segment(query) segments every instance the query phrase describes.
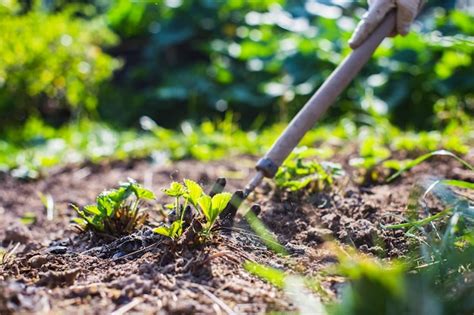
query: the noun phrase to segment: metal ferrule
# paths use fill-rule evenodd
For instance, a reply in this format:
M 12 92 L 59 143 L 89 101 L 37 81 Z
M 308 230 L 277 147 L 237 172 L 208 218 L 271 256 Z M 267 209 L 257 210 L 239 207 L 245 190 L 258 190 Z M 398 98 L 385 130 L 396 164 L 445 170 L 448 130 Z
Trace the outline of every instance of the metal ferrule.
M 273 178 L 277 172 L 278 170 L 278 165 L 273 162 L 270 158 L 264 157 L 259 160 L 256 165 L 256 169 L 261 172 L 262 172 L 265 177 L 269 178 Z

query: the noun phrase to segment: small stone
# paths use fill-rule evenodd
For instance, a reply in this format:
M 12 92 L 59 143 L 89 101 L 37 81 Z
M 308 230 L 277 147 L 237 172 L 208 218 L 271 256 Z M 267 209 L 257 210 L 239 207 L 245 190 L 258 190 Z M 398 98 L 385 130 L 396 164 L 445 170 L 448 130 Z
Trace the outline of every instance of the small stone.
M 52 254 L 59 254 L 59 255 L 67 253 L 67 247 L 63 246 L 52 246 L 47 249 L 48 252 Z
M 28 260 L 28 264 L 33 268 L 39 268 L 43 265 L 48 261 L 47 257 L 42 255 L 37 255 L 32 257 Z

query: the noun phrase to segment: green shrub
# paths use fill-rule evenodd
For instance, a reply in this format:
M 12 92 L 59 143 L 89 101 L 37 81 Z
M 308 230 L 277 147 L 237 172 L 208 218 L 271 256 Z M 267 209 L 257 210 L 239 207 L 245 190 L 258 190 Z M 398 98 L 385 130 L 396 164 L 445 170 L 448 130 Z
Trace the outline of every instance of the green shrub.
M 251 123 L 257 115 L 262 115 L 267 123 L 291 117 L 350 51 L 347 41 L 358 19 L 358 10 L 366 4 L 347 1 L 334 4 L 329 1 L 177 1 L 175 7 L 168 3 L 138 2 L 116 0 L 107 13 L 109 24 L 123 39 L 119 49 L 130 66 L 124 69 L 117 84 L 121 87 L 117 94 L 115 84 L 103 90 L 104 101 L 101 105 L 101 113 L 109 119 L 132 124 L 142 115 L 148 115 L 165 127 L 174 126 L 185 118 L 199 119 L 203 116 L 216 115 L 228 109 L 241 115 L 243 123 Z M 409 36 L 387 41 L 331 111 L 332 118 L 347 112 L 366 112 L 372 110 L 390 114 L 397 123 L 405 127 L 431 127 L 435 118 L 434 105 L 449 97 L 453 97 L 457 108 L 468 109 L 472 93 L 473 51 L 472 38 L 474 32 L 468 21 L 473 18 L 468 13 L 454 10 L 447 11 L 430 3 Z
M 117 43 L 117 38 L 106 26 L 102 18 L 86 20 L 74 16 L 72 11 L 47 14 L 37 9 L 22 15 L 15 14 L 15 7 L 0 10 L 0 62 L 0 124 L 3 126 L 24 121 L 31 114 L 42 114 L 48 118 L 64 120 L 64 116 L 77 115 L 84 112 L 93 113 L 97 106 L 97 95 L 100 84 L 109 79 L 119 64 L 117 60 L 103 52 L 101 47 Z

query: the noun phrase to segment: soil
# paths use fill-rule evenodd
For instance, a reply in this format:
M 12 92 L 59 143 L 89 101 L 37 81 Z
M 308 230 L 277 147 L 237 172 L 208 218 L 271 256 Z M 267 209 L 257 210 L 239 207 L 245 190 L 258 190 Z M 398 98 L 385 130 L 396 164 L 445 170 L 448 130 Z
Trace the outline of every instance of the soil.
M 410 240 L 405 237 L 403 231 L 386 229 L 383 225 L 400 223 L 416 188 L 427 184 L 427 178 L 448 178 L 474 181 L 474 175 L 449 158 L 440 158 L 418 166 L 390 184 L 376 183 L 361 185 L 354 183 L 356 177 L 348 165 L 348 155 L 335 158 L 344 165 L 348 175 L 339 180 L 331 191 L 288 192 L 277 189 L 271 181 L 267 181 L 250 197 L 249 204 L 258 203 L 262 210 L 259 217 L 289 253 L 290 257 L 278 255 L 267 249 L 239 214 L 231 234 L 217 235 L 205 245 L 177 246 L 167 239 L 151 232 L 151 222 L 132 235 L 121 238 L 106 238 L 86 233 L 79 234 L 71 227 L 70 220 L 75 215 L 68 205 L 72 203 L 82 206 L 93 203 L 96 195 L 106 188 L 116 187 L 117 183 L 132 177 L 157 193 L 174 179 L 191 178 L 208 187 L 219 177 L 227 177 L 226 192 L 241 189 L 252 175 L 255 158 L 243 156 L 232 160 L 203 163 L 191 160 L 159 165 L 146 160 L 95 164 L 73 165 L 52 169 L 43 178 L 33 181 L 23 181 L 6 175 L 0 176 L 0 243 L 10 252 L 0 265 L 0 314 L 19 313 L 54 314 L 123 314 L 127 313 L 162 314 L 261 314 L 273 311 L 294 312 L 295 306 L 282 291 L 245 271 L 242 265 L 247 261 L 253 261 L 284 270 L 291 270 L 308 275 L 314 275 L 336 262 L 336 258 L 324 242 L 331 240 L 356 247 L 366 253 L 388 259 L 405 255 L 410 247 Z M 323 278 L 324 299 L 337 296 L 344 278 L 327 276 Z M 54 201 L 54 216 L 50 221 L 38 195 L 39 192 L 51 195 Z M 166 201 L 162 193 L 158 193 L 158 201 L 148 204 L 152 222 L 160 217 L 160 208 Z M 433 202 L 430 211 L 441 211 L 440 206 Z M 21 217 L 28 217 L 34 221 L 27 224 L 21 221 Z

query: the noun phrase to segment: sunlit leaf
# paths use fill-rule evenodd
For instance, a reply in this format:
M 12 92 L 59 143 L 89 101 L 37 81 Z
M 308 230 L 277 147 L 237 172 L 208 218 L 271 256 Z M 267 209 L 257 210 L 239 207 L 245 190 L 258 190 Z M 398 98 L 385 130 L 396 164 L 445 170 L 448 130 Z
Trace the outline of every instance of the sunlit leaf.
M 172 182 L 169 188 L 163 190 L 165 194 L 166 194 L 171 197 L 178 197 L 183 196 L 186 192 L 186 191 L 185 187 L 181 184 L 177 182 Z
M 203 192 L 203 191 L 200 185 L 193 181 L 188 179 L 185 179 L 184 181 L 187 189 L 188 191 L 189 199 L 193 205 L 197 206 L 198 202 L 198 199 L 202 196 Z
M 153 232 L 169 237 L 173 239 L 174 239 L 182 235 L 182 226 L 183 222 L 181 220 L 177 220 L 172 223 L 173 224 L 167 225 L 163 225 L 154 229 Z
M 206 218 L 208 222 L 210 222 L 212 217 L 212 208 L 211 210 L 212 203 L 212 199 L 211 197 L 207 195 L 202 195 L 198 200 L 198 204 L 202 212 Z

